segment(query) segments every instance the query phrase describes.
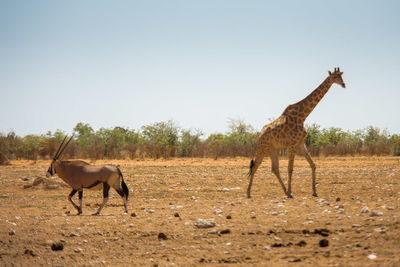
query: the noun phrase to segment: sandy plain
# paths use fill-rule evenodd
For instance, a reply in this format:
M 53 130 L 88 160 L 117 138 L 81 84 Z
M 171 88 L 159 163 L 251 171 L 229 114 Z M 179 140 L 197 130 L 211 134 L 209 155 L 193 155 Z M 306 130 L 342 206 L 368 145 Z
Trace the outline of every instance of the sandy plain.
M 130 161 L 107 160 L 94 162 L 95 165 L 110 163 L 119 164 L 130 190 L 129 213 L 123 214 L 122 200 L 116 192 L 111 189 L 110 200 L 100 216 L 90 216 L 95 212 L 102 200 L 102 192 L 85 190 L 83 200 L 83 215 L 78 216 L 67 199 L 70 189 L 57 177 L 44 179 L 50 161 L 12 161 L 12 166 L 0 166 L 0 266 L 100 266 L 336 266 L 400 266 L 400 157 L 331 157 L 314 159 L 317 166 L 318 197 L 313 197 L 311 187 L 311 170 L 303 158 L 296 158 L 292 184 L 294 199 L 286 199 L 277 180 L 271 172 L 269 159 L 265 159 L 256 175 L 250 200 L 246 196 L 249 159 L 240 158 L 215 160 L 209 159 L 134 160 Z M 195 223 L 200 219 L 212 219 L 217 224 L 209 228 L 198 228 Z M 287 160 L 282 159 L 280 163 L 282 178 L 287 181 Z

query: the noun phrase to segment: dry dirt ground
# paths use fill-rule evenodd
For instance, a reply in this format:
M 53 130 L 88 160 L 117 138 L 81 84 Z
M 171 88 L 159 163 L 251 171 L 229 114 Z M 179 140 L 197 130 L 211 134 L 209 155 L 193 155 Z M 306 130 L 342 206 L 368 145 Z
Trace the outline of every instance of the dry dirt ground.
M 85 190 L 83 200 L 83 215 L 76 217 L 76 211 L 67 199 L 70 189 L 64 186 L 59 177 L 44 180 L 49 161 L 12 161 L 12 166 L 0 166 L 0 266 L 48 266 L 114 265 L 119 266 L 250 266 L 400 266 L 400 158 L 390 157 L 348 157 L 343 158 L 323 158 L 315 159 L 317 167 L 318 197 L 312 197 L 311 180 L 311 171 L 306 161 L 300 158 L 296 159 L 293 181 L 293 199 L 286 199 L 277 180 L 271 172 L 269 158 L 265 160 L 255 176 L 251 199 L 246 198 L 248 159 L 184 159 L 129 161 L 98 161 L 94 164 L 110 163 L 119 164 L 130 190 L 129 213 L 123 214 L 122 198 L 112 189 L 110 200 L 103 210 L 101 216 L 91 216 L 97 209 L 102 200 L 102 192 Z M 197 219 L 213 219 L 217 225 L 205 229 L 196 227 Z M 287 176 L 287 160 L 283 159 L 281 163 L 281 171 L 285 181 Z

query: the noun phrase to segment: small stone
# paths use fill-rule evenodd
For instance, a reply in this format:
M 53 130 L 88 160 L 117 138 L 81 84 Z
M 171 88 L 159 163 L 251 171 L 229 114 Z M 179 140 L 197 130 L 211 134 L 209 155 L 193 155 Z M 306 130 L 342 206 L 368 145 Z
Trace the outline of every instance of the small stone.
M 133 223 L 129 225 L 130 228 L 134 227 L 134 224 Z
M 216 223 L 214 219 L 213 218 L 211 219 L 199 219 L 195 222 L 195 226 L 198 228 L 210 228 L 216 226 Z
M 220 230 L 220 234 L 227 234 L 231 233 L 231 230 L 229 229 L 225 229 L 221 231 Z
M 64 244 L 60 241 L 56 242 L 55 242 L 51 245 L 51 249 L 54 251 L 56 251 L 63 250 L 64 246 Z
M 71 237 L 75 237 L 80 235 L 79 234 L 72 232 L 67 236 Z
M 218 209 L 217 208 L 214 212 L 214 214 L 216 214 L 217 215 L 222 213 L 222 210 Z
M 11 236 L 16 234 L 16 231 L 14 229 L 10 229 L 9 234 Z
M 32 251 L 34 250 L 28 249 L 27 248 L 24 252 L 24 254 L 29 255 L 34 257 L 35 256 L 37 255 Z
M 386 228 L 380 227 L 382 228 L 378 228 L 374 229 L 376 232 L 381 233 L 381 234 L 386 233 L 387 229 L 386 231 Z
M 131 213 L 131 217 L 136 217 L 137 216 L 136 213 L 132 212 L 134 213 Z
M 161 240 L 168 240 L 168 237 L 166 236 L 167 235 L 161 232 L 158 234 L 158 239 Z
M 369 256 L 368 254 L 368 258 L 371 260 L 377 259 L 375 258 L 378 257 L 374 254 L 370 254 Z
M 84 250 L 81 248 L 76 248 L 75 247 L 74 252 L 79 253 L 80 253 Z
M 231 219 L 233 218 L 229 215 L 225 217 L 227 218 L 225 219 Z
M 361 214 L 369 213 L 370 211 L 370 209 L 366 206 L 364 206 L 361 211 Z
M 316 234 L 318 234 L 322 236 L 329 236 L 330 232 L 330 230 L 323 228 L 319 229 L 315 229 L 314 232 Z
M 338 202 L 342 199 L 339 197 L 338 197 L 336 198 L 336 202 Z
M 305 242 L 307 241 L 301 240 L 297 243 L 296 244 L 296 245 L 302 247 L 306 246 L 307 243 Z
M 383 214 L 383 212 L 379 211 L 372 211 L 371 214 L 371 216 L 382 216 Z
M 329 246 L 329 241 L 326 239 L 321 239 L 319 242 L 319 246 L 321 247 L 325 247 Z
M 174 213 L 174 217 L 180 218 L 178 217 L 180 217 L 179 213 L 175 212 L 177 213 Z

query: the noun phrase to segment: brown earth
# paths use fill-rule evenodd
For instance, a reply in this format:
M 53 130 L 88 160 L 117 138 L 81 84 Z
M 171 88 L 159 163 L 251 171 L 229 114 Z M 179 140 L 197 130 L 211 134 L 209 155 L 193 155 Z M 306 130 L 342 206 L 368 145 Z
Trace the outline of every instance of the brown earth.
M 392 157 L 350 157 L 346 158 L 316 158 L 319 197 L 311 197 L 311 172 L 305 160 L 299 158 L 295 162 L 293 182 L 293 199 L 286 199 L 277 180 L 270 171 L 270 161 L 266 159 L 256 175 L 251 199 L 246 198 L 248 159 L 230 159 L 222 160 L 200 159 L 149 160 L 141 161 L 106 161 L 110 163 L 119 164 L 130 190 L 129 214 L 124 216 L 122 201 L 114 190 L 101 216 L 91 216 L 97 209 L 102 200 L 102 193 L 93 191 L 84 191 L 83 215 L 75 216 L 76 212 L 66 198 L 71 190 L 62 184 L 60 178 L 45 179 L 49 161 L 12 161 L 12 166 L 0 166 L 0 265 L 32 265 L 77 266 L 81 265 L 154 266 L 225 266 L 229 265 L 284 266 L 400 266 L 400 159 Z M 198 219 L 214 219 L 217 225 L 206 229 L 197 228 L 195 224 Z M 281 160 L 281 170 L 284 178 L 287 173 L 287 160 Z

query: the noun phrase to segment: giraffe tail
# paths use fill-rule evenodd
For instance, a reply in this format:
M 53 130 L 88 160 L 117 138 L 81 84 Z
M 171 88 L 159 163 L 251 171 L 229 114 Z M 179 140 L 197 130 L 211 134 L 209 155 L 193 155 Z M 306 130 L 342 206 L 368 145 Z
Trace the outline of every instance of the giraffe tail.
M 249 178 L 251 176 L 254 165 L 254 161 L 253 158 L 250 162 L 250 166 L 249 167 L 250 169 L 248 174 Z

